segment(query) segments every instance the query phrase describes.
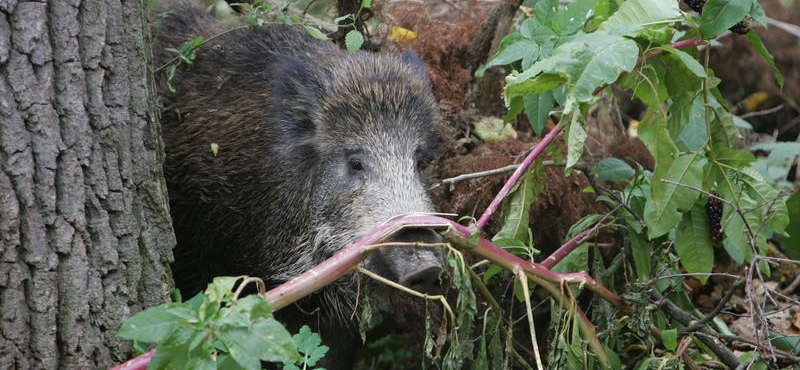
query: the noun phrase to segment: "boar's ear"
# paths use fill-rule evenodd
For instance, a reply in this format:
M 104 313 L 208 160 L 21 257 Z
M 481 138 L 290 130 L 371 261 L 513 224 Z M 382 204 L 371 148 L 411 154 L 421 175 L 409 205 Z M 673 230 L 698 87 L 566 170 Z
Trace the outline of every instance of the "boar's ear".
M 401 56 L 401 60 L 405 63 L 411 66 L 415 71 L 419 73 L 422 78 L 428 83 L 428 80 L 426 68 L 424 62 L 420 59 L 418 55 L 412 51 L 405 51 Z
M 292 56 L 281 56 L 272 72 L 272 89 L 271 93 L 274 103 L 273 112 L 280 117 L 282 121 L 290 124 L 284 126 L 290 134 L 299 135 L 306 135 L 313 134 L 313 109 L 317 106 L 323 90 L 318 78 L 310 67 L 304 61 Z

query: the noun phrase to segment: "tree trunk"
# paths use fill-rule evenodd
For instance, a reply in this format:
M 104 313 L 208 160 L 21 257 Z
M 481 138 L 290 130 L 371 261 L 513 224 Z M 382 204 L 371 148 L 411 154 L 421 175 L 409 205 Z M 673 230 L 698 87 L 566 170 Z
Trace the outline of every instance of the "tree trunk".
M 172 285 L 169 264 L 174 243 L 162 170 L 163 148 L 151 81 L 149 44 L 144 1 L 54 0 L 47 2 L 0 0 L 0 247 L 0 369 L 105 369 L 130 357 L 130 345 L 115 336 L 122 322 L 140 309 L 164 302 Z

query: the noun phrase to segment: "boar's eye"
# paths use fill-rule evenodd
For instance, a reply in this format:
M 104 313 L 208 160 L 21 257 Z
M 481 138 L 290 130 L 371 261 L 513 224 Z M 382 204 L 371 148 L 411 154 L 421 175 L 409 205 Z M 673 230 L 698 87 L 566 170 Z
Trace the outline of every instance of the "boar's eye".
M 358 172 L 363 171 L 364 167 L 362 162 L 360 158 L 354 157 L 350 157 L 348 160 L 348 164 L 351 171 Z

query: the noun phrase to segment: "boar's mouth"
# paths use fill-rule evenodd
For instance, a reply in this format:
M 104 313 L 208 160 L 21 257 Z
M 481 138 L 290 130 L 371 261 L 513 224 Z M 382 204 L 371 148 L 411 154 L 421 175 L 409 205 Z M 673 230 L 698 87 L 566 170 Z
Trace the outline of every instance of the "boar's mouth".
M 441 249 L 437 247 L 411 246 L 389 246 L 378 249 L 367 258 L 367 267 L 379 274 L 404 286 L 423 293 L 434 295 L 444 293 L 445 274 Z M 428 229 L 404 229 L 390 236 L 384 242 L 433 243 L 440 243 L 443 239 L 435 232 Z

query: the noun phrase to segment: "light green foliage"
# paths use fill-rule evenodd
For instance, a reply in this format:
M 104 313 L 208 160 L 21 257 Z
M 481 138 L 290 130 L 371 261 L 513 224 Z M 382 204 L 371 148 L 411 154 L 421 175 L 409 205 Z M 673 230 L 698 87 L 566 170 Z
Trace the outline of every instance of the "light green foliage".
M 293 370 L 310 369 L 327 353 L 329 349 L 327 346 L 321 345 L 321 339 L 319 334 L 311 332 L 310 328 L 305 325 L 300 328 L 299 332 L 293 336 L 294 341 L 297 345 L 297 349 L 302 354 L 302 358 L 295 363 L 289 362 L 284 364 L 284 370 Z M 325 370 L 322 368 L 317 368 L 317 370 Z
M 789 236 L 782 238 L 783 243 L 789 257 L 796 260 L 800 260 L 800 192 L 796 192 L 791 195 L 786 203 L 789 212 L 790 222 L 787 226 L 786 231 L 787 229 Z
M 475 317 L 477 310 L 476 300 L 469 271 L 469 267 L 464 260 L 463 255 L 456 251 L 451 251 L 447 257 L 447 263 L 451 267 L 453 283 L 458 293 L 455 310 L 456 314 L 456 322 L 451 324 L 455 327 L 448 337 L 450 345 L 442 361 L 442 370 L 460 370 L 466 364 L 471 363 L 473 354 Z
M 609 32 L 618 27 L 644 27 L 676 20 L 680 17 L 681 12 L 676 1 L 650 0 L 629 0 L 622 3 L 617 11 L 601 24 L 597 31 L 602 32 Z
M 635 175 L 635 171 L 625 162 L 616 158 L 605 158 L 598 163 L 592 170 L 596 177 L 596 181 L 611 181 L 627 179 Z
M 155 354 L 151 360 L 148 369 L 236 369 L 261 370 L 261 361 L 290 364 L 299 363 L 303 366 L 312 366 L 327 350 L 325 346 L 319 347 L 319 335 L 309 332 L 307 326 L 293 338 L 279 322 L 274 319 L 269 305 L 260 296 L 252 295 L 233 301 L 232 289 L 239 277 L 217 277 L 204 292 L 183 303 L 168 303 L 139 312 L 123 324 L 119 334 L 122 338 L 143 342 L 158 342 Z M 304 354 L 300 357 L 298 350 Z
M 688 273 L 711 273 L 714 263 L 714 251 L 710 236 L 709 224 L 705 209 L 703 202 L 698 202 L 690 211 L 686 213 L 676 230 L 675 241 L 675 248 L 681 262 L 681 264 Z M 701 275 L 697 275 L 696 278 L 702 282 L 706 282 L 709 276 Z
M 700 18 L 700 30 L 704 38 L 709 39 L 715 37 L 742 20 L 752 7 L 755 0 L 739 0 L 735 1 L 723 0 L 710 0 L 703 6 L 703 12 Z
M 697 154 L 683 154 L 675 160 L 666 175 L 662 178 L 654 176 L 651 186 L 652 194 L 645 207 L 644 214 L 644 220 L 649 225 L 648 235 L 651 239 L 665 234 L 679 223 L 682 218 L 682 213 L 690 209 L 700 194 L 695 190 L 670 183 L 661 182 L 665 180 L 698 188 L 702 186 L 704 160 Z
M 360 31 L 355 30 L 351 30 L 346 34 L 345 39 L 345 44 L 348 51 L 354 51 L 360 49 L 363 44 L 364 40 L 363 36 Z

